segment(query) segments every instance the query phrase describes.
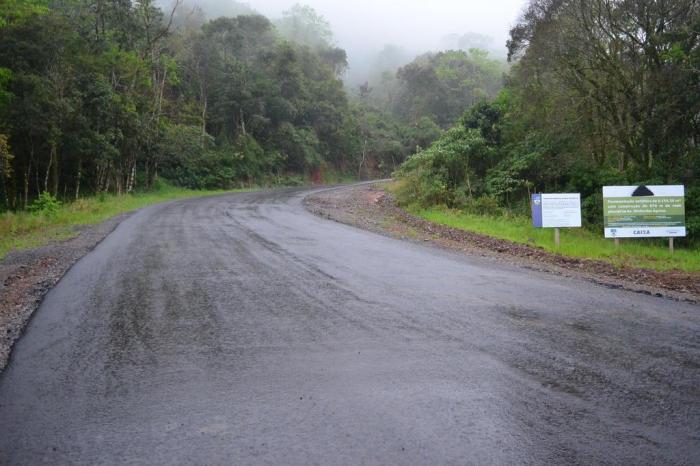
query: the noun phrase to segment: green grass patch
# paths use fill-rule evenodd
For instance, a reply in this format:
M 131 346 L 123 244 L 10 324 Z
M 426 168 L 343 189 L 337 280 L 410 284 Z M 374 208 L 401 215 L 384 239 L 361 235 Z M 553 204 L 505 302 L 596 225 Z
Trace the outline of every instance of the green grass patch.
M 164 184 L 156 191 L 118 196 L 114 195 L 105 195 L 80 199 L 74 202 L 63 204 L 53 213 L 31 212 L 9 212 L 0 214 L 0 259 L 13 250 L 21 250 L 43 246 L 52 241 L 67 239 L 77 235 L 75 227 L 79 226 L 96 224 L 119 214 L 136 210 L 145 206 L 165 201 L 219 194 L 232 191 L 199 191 L 177 188 Z
M 355 175 L 344 172 L 329 169 L 323 172 L 323 183 L 329 185 L 346 184 L 350 184 L 359 181 Z
M 407 209 L 413 214 L 432 222 L 451 227 L 484 234 L 498 238 L 539 247 L 567 256 L 607 261 L 614 265 L 659 270 L 669 270 L 676 269 L 688 272 L 700 272 L 700 249 L 678 249 L 671 255 L 664 240 L 652 240 L 622 239 L 620 247 L 616 248 L 612 239 L 604 239 L 603 232 L 597 233 L 582 228 L 572 229 L 561 229 L 561 245 L 558 250 L 554 244 L 554 229 L 542 229 L 532 227 L 530 218 L 509 216 L 494 217 L 474 215 L 444 208 L 435 207 L 428 209 L 411 208 Z

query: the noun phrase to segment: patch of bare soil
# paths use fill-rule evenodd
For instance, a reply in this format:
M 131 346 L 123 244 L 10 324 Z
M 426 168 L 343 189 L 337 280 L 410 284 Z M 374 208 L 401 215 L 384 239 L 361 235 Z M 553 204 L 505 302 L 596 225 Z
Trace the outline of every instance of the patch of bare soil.
M 316 214 L 339 222 L 400 238 L 429 243 L 448 249 L 491 258 L 536 270 L 586 279 L 607 287 L 625 289 L 641 293 L 696 303 L 700 301 L 700 273 L 690 273 L 679 271 L 658 271 L 626 267 L 616 267 L 604 261 L 566 257 L 531 245 L 522 244 L 436 224 L 414 216 L 398 207 L 391 194 L 385 191 L 378 185 L 364 185 L 327 191 L 308 196 L 305 200 L 306 208 Z
M 0 371 L 7 364 L 12 346 L 20 336 L 34 311 L 38 308 L 45 294 L 59 281 L 72 265 L 89 252 L 129 215 L 123 214 L 97 225 L 78 228 L 78 235 L 68 240 L 54 242 L 46 246 L 31 250 L 11 252 L 0 261 Z

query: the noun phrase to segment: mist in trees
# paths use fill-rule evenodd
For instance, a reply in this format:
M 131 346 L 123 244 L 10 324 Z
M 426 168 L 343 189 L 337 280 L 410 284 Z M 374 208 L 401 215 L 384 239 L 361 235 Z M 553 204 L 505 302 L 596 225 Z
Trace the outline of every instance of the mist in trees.
M 684 184 L 686 188 L 686 214 L 690 240 L 700 234 L 700 8 L 693 0 L 674 0 L 665 2 L 600 0 L 533 0 L 512 29 L 508 47 L 512 68 L 505 88 L 494 101 L 480 103 L 467 111 L 456 126 L 435 145 L 411 158 L 400 170 L 407 188 L 404 193 L 406 202 L 441 204 L 468 210 L 488 206 L 526 213 L 529 192 L 581 192 L 587 225 L 598 227 L 602 224 L 601 186 L 620 184 Z
M 349 60 L 327 19 L 310 6 L 297 4 L 268 19 L 246 3 L 134 0 L 11 0 L 0 5 L 0 202 L 2 209 L 25 209 L 32 199 L 45 192 L 65 200 L 103 192 L 128 193 L 153 187 L 159 177 L 189 188 L 229 188 L 243 185 L 300 183 L 307 179 L 322 180 L 326 171 L 363 177 L 387 176 L 415 151 L 430 145 L 456 120 L 463 108 L 483 98 L 492 98 L 501 86 L 505 66 L 478 49 L 423 53 L 419 57 L 398 47 L 384 46 L 374 57 L 362 86 L 347 83 Z

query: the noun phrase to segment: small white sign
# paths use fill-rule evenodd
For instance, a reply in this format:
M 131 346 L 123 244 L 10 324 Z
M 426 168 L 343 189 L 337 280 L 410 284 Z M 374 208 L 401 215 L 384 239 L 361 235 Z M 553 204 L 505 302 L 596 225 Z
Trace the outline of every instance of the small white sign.
M 542 227 L 547 228 L 563 228 L 582 227 L 580 193 L 571 194 L 567 193 L 565 194 L 541 194 L 542 212 Z

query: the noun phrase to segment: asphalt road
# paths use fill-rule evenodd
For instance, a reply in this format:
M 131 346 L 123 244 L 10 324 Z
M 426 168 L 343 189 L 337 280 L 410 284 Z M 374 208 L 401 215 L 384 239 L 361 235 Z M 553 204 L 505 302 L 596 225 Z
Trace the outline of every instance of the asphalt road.
M 603 287 L 369 233 L 310 215 L 302 206 L 305 190 L 279 192 L 238 194 L 157 205 L 136 213 L 79 263 L 50 292 L 17 345 L 10 364 L 0 378 L 0 462 L 4 464 L 546 464 L 596 463 L 617 464 L 697 464 L 700 460 L 700 307 Z

